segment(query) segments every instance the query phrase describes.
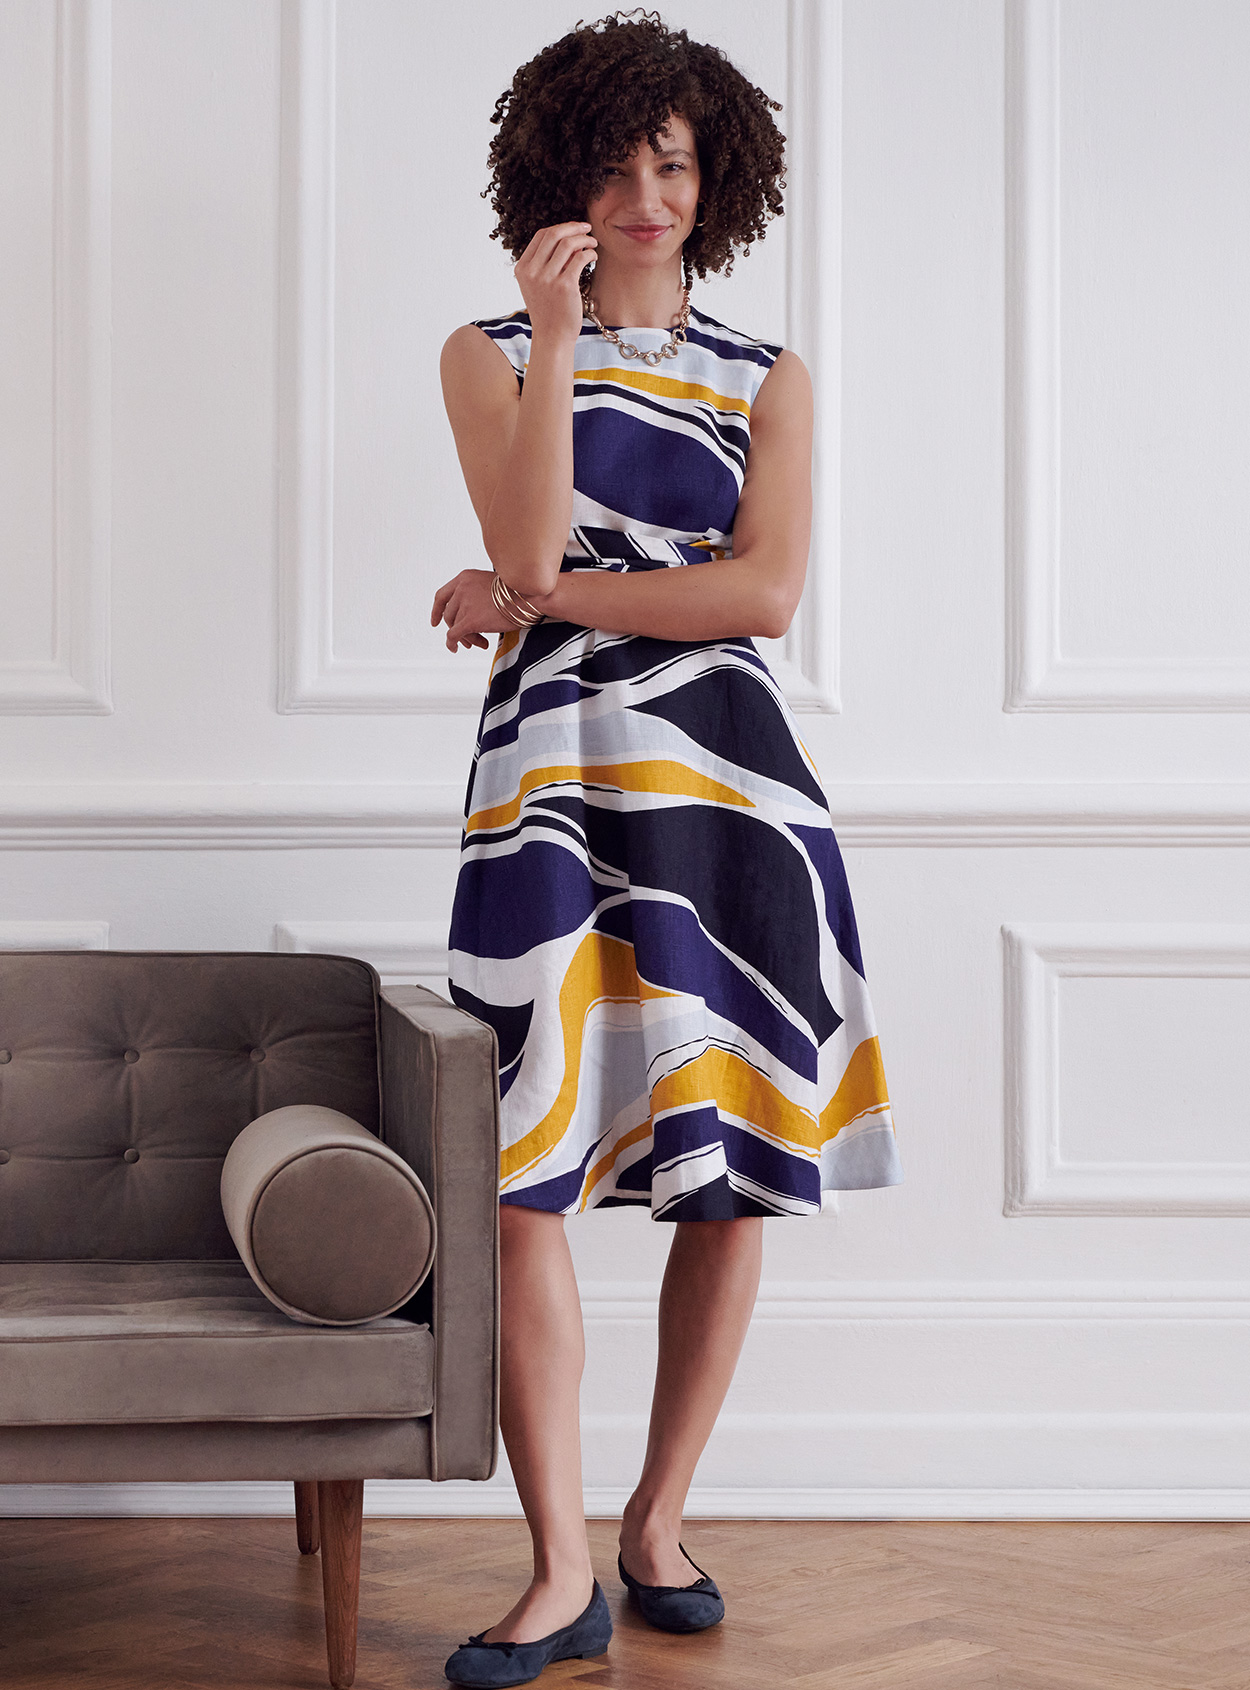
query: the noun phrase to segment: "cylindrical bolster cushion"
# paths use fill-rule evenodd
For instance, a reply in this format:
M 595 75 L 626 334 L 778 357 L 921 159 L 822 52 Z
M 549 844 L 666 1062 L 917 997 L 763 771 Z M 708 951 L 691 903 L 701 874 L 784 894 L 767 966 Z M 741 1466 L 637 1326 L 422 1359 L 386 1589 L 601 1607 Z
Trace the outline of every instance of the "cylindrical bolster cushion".
M 351 1325 L 392 1313 L 413 1295 L 431 1269 L 436 1241 L 435 1217 L 428 1194 L 415 1172 L 375 1135 L 343 1113 L 323 1106 L 298 1104 L 273 1110 L 250 1123 L 232 1143 L 221 1173 L 221 1196 L 225 1220 L 245 1265 L 262 1293 L 292 1318 L 305 1323 Z

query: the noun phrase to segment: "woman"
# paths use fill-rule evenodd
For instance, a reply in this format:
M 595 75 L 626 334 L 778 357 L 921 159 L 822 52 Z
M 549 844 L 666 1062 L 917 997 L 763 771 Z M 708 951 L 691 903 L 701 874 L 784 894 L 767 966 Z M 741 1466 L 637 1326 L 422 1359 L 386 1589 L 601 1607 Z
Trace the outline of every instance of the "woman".
M 671 1632 L 704 1629 L 725 1612 L 719 1591 L 679 1544 L 685 1495 L 732 1377 L 758 1288 L 764 1216 L 817 1213 L 822 1189 L 886 1186 L 902 1179 L 845 878 L 821 788 L 787 706 L 750 637 L 783 635 L 800 600 L 809 541 L 812 404 L 808 373 L 795 354 L 720 325 L 690 303 L 692 277 L 727 270 L 781 209 L 782 143 L 767 99 L 717 51 L 666 29 L 655 14 L 618 15 L 574 30 L 521 69 L 497 106 L 491 156 L 497 235 L 514 255 L 525 310 L 458 328 L 444 347 L 442 384 L 463 471 L 494 571 L 466 569 L 438 590 L 431 615 L 452 650 L 498 639 L 473 762 L 451 936 L 453 998 L 498 1033 L 501 1096 L 501 1428 L 534 1545 L 534 1579 L 510 1611 L 448 1660 L 447 1676 L 463 1686 L 528 1683 L 549 1661 L 602 1652 L 612 1633 L 607 1603 L 592 1571 L 583 1516 L 578 1417 L 584 1338 L 564 1214 L 630 1203 L 676 1225 L 660 1300 L 659 1360 L 644 1469 L 622 1520 L 618 1573 L 647 1621 Z

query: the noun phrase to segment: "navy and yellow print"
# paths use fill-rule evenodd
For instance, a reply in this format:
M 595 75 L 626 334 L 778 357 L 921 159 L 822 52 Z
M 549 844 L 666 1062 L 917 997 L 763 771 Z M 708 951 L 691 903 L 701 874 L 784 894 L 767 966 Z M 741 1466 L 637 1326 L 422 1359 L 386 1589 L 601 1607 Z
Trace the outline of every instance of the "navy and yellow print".
M 903 1179 L 847 883 L 823 792 L 782 693 L 749 637 L 686 642 L 610 634 L 561 621 L 501 637 L 493 663 L 470 777 L 451 935 L 451 990 L 456 1003 L 496 1028 L 501 1066 L 501 1200 L 561 1212 L 618 1204 L 643 1205 L 664 1221 L 816 1213 L 823 1190 L 892 1186 Z M 747 338 L 692 309 L 688 342 L 657 370 L 622 363 L 589 323 L 579 343 L 574 398 L 574 514 L 563 569 L 651 570 L 731 555 L 733 518 L 745 471 L 752 400 L 781 348 Z M 527 315 L 481 322 L 523 378 L 530 340 Z M 630 329 L 638 345 L 660 345 L 666 332 Z

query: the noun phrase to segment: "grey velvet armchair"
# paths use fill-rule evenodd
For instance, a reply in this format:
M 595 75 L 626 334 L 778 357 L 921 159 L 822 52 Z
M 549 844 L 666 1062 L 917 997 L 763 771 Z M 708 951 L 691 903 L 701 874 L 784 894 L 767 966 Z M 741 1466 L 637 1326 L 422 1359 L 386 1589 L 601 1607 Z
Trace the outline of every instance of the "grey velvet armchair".
M 350 1686 L 354 1671 L 363 1480 L 487 1478 L 495 1469 L 497 1410 L 497 1067 L 492 1031 L 422 987 L 380 987 L 375 971 L 353 958 L 297 954 L 133 952 L 0 952 L 0 1482 L 293 1480 L 299 1549 L 322 1554 L 330 1683 Z M 379 1135 L 417 1173 L 433 1204 L 438 1237 L 431 1273 L 411 1301 L 390 1316 L 348 1326 L 299 1324 L 261 1295 L 224 1223 L 218 1181 L 235 1136 L 263 1112 L 309 1102 L 340 1111 Z

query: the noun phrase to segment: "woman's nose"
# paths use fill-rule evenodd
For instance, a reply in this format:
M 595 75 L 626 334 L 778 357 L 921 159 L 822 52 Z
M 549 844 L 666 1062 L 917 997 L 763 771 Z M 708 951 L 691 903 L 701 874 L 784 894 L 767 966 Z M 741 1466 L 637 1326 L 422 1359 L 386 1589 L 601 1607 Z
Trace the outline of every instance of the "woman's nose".
M 627 208 L 631 213 L 638 214 L 661 209 L 662 199 L 659 182 L 649 176 L 641 178 L 633 178 L 627 197 Z
M 623 209 L 622 220 L 628 223 L 641 224 L 654 224 L 667 220 L 663 204 L 658 195 L 640 195 L 631 197 Z

